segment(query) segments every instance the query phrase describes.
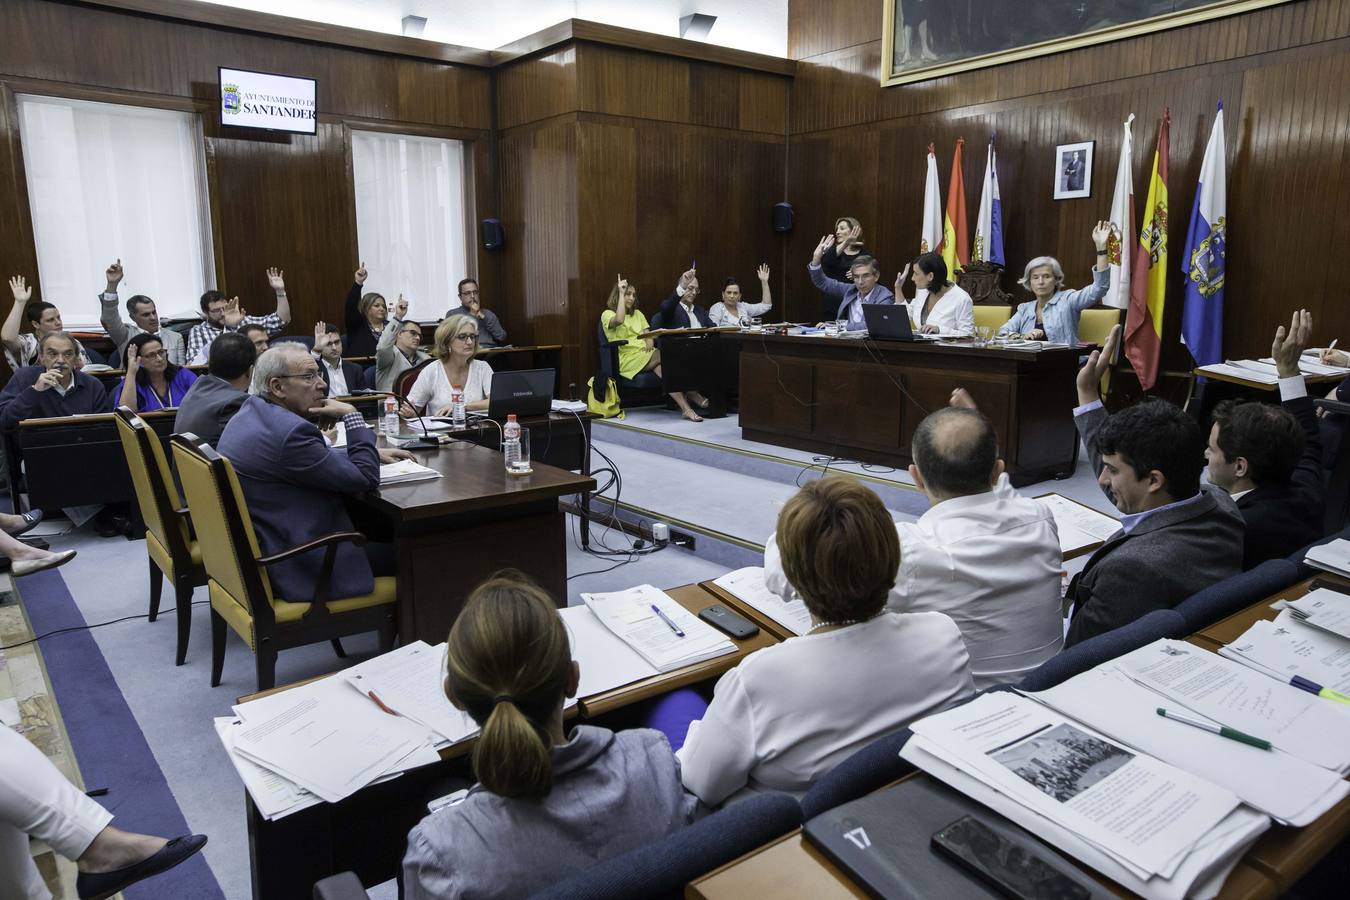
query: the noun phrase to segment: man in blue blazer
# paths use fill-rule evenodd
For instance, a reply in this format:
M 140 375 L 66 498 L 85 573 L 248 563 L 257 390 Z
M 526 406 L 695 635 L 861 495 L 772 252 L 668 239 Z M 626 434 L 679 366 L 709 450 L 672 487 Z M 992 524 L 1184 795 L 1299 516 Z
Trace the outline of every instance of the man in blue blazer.
M 407 450 L 377 450 L 374 432 L 352 405 L 323 396 L 326 387 L 318 362 L 301 343 L 283 342 L 259 356 L 254 369 L 253 386 L 256 391 L 226 425 L 217 448 L 235 467 L 263 554 L 276 553 L 330 533 L 354 530 L 342 497 L 379 488 L 381 463 L 414 458 Z M 366 543 L 365 551 L 348 542 L 337 546 L 329 599 L 363 595 L 373 590 L 373 575 L 394 574 L 394 556 L 390 545 Z M 268 572 L 275 596 L 299 603 L 313 597 L 326 550 L 321 548 L 270 567 Z M 305 415 L 327 416 L 340 420 L 346 428 L 346 448 L 331 448 L 320 430 Z
M 691 268 L 682 274 L 673 292 L 662 303 L 658 314 L 661 328 L 709 328 L 714 327 L 706 308 L 695 304 L 700 290 L 695 268 Z
M 895 299 L 891 290 L 878 283 L 881 269 L 875 258 L 861 254 L 854 258 L 850 268 L 853 284 L 848 284 L 831 279 L 822 272 L 821 266 L 823 255 L 835 242 L 833 235 L 826 235 L 819 243 L 808 266 L 808 272 L 813 284 L 822 292 L 839 300 L 839 306 L 835 318 L 847 321 L 847 331 L 865 330 L 866 326 L 862 308 L 864 304 L 894 304 Z

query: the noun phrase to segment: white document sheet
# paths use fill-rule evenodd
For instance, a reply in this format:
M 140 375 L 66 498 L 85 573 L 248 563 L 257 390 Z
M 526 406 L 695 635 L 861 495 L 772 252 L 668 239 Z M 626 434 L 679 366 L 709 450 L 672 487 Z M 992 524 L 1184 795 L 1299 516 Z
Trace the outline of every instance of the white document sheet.
M 577 661 L 580 669 L 580 682 L 577 697 L 586 698 L 659 674 L 657 669 L 601 623 L 587 606 L 572 606 L 559 611 L 569 634 L 573 659 Z
M 411 460 L 400 460 L 394 463 L 380 465 L 380 484 L 386 485 L 426 480 L 442 477 L 440 472 L 417 463 Z
M 1273 373 L 1266 373 L 1259 370 L 1230 363 L 1219 363 L 1198 367 L 1197 371 L 1201 374 L 1225 375 L 1239 378 L 1258 383 L 1274 385 L 1278 383 L 1278 377 Z
M 1335 773 L 1279 751 L 1267 751 L 1207 732 L 1163 719 L 1155 711 L 1161 701 L 1157 693 L 1138 684 L 1115 668 L 1097 667 L 1050 689 L 1027 695 L 1127 745 L 1231 791 L 1249 805 L 1295 827 L 1307 825 L 1350 793 L 1350 784 Z
M 1299 367 L 1302 374 L 1317 376 L 1341 376 L 1350 375 L 1350 367 L 1344 367 L 1328 365 L 1319 362 L 1315 353 L 1310 359 L 1306 354 L 1300 359 Z M 1274 366 L 1274 358 L 1263 358 L 1260 362 Z
M 1337 591 L 1323 588 L 1312 591 L 1300 598 L 1288 602 L 1287 606 L 1299 620 L 1311 626 L 1331 633 L 1350 640 L 1350 595 Z
M 456 743 L 476 734 L 480 730 L 471 717 L 451 704 L 444 691 L 446 644 L 433 647 L 420 640 L 343 672 L 342 677 L 360 693 L 374 696 L 397 713 L 419 723 L 437 734 L 446 743 Z
M 1286 608 L 1274 621 L 1258 621 L 1239 638 L 1219 651 L 1220 655 L 1244 664 L 1284 682 L 1298 675 L 1323 687 L 1344 693 L 1350 692 L 1350 640 L 1303 623 Z M 1350 714 L 1350 705 L 1338 704 L 1339 708 Z
M 214 726 L 231 762 L 243 782 L 260 814 L 267 820 L 273 820 L 323 802 L 320 798 L 283 777 L 240 755 L 235 749 L 235 734 L 244 725 L 235 716 L 213 718 Z
M 1135 871 L 1142 880 L 1154 874 L 1171 879 L 1191 851 L 1241 804 L 1235 794 L 1154 758 L 1136 752 L 1022 695 L 997 691 L 912 724 L 911 729 L 938 748 L 948 760 L 1018 802 L 1077 833 Z
M 1322 545 L 1311 547 L 1305 557 L 1305 562 L 1311 566 L 1324 570 L 1350 577 L 1350 540 L 1340 538 Z
M 1113 517 L 1087 507 L 1054 492 L 1034 499 L 1050 509 L 1054 517 L 1063 554 L 1074 552 L 1084 547 L 1103 542 L 1120 529 L 1119 521 Z
M 1115 660 L 1115 665 L 1134 679 L 1172 702 L 1214 722 L 1270 742 L 1275 747 L 1311 763 L 1343 775 L 1350 770 L 1350 718 L 1327 701 L 1186 642 L 1163 639 Z M 1197 730 L 1180 723 L 1172 723 L 1179 729 Z
M 763 567 L 745 567 L 725 574 L 714 580 L 715 584 L 798 636 L 808 634 L 813 626 L 809 611 L 802 600 L 785 601 L 766 587 Z
M 735 645 L 720 632 L 702 621 L 659 589 L 645 584 L 624 591 L 581 595 L 586 606 L 591 609 L 602 624 L 630 646 L 649 663 L 663 672 L 700 661 L 735 652 Z M 655 605 L 684 635 L 677 634 L 666 621 L 652 610 Z

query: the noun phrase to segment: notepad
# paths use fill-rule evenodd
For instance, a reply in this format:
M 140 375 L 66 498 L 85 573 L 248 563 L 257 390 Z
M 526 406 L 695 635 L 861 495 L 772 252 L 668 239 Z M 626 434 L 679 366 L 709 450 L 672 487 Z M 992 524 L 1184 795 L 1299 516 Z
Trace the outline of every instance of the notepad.
M 666 594 L 653 586 L 644 584 L 624 591 L 581 595 L 585 604 L 602 624 L 628 645 L 657 670 L 663 672 L 734 652 L 736 646 L 720 632 L 703 622 Z M 652 610 L 653 605 L 660 609 L 665 619 Z M 666 619 L 684 634 L 678 635 Z
M 381 485 L 387 485 L 427 480 L 442 477 L 440 472 L 422 465 L 412 460 L 400 460 L 393 463 L 380 465 L 380 481 Z
M 806 635 L 813 626 L 810 614 L 802 599 L 786 602 L 766 587 L 763 567 L 745 567 L 725 574 L 716 579 L 713 583 L 796 635 Z
M 1034 498 L 1050 510 L 1055 520 L 1062 554 L 1067 555 L 1092 545 L 1102 543 L 1121 528 L 1117 519 L 1055 493 L 1050 493 Z
M 360 693 L 375 696 L 387 707 L 435 732 L 445 744 L 457 743 L 478 733 L 479 727 L 467 713 L 454 707 L 446 696 L 444 688 L 446 643 L 433 647 L 419 640 L 344 671 L 341 676 Z

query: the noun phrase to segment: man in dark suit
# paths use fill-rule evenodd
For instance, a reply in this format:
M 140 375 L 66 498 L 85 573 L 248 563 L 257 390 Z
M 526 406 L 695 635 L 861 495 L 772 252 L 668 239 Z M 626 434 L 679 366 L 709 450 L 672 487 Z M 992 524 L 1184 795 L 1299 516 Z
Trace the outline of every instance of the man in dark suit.
M 1127 624 L 1156 609 L 1171 608 L 1198 591 L 1241 571 L 1244 526 L 1242 518 L 1228 493 L 1212 485 L 1200 486 L 1205 441 L 1200 428 L 1184 410 L 1164 401 L 1147 401 L 1109 416 L 1100 401 L 1099 385 L 1120 340 L 1121 326 L 1114 327 L 1102 351 L 1094 351 L 1077 376 L 1079 405 L 1075 410 L 1075 421 L 1101 486 L 1122 515 L 1119 529 L 1092 555 L 1084 569 L 1071 582 L 1067 596 L 1077 607 L 1065 642 L 1067 646 Z
M 335 324 L 321 322 L 316 323 L 314 339 L 314 353 L 319 359 L 324 379 L 328 386 L 328 397 L 349 396 L 355 391 L 363 387 L 363 370 L 361 365 L 343 360 L 341 336 Z
M 696 303 L 699 292 L 699 285 L 695 269 L 691 268 L 682 274 L 673 292 L 661 303 L 659 313 L 661 328 L 712 328 L 713 324 L 706 309 Z
M 251 340 L 238 332 L 224 332 L 211 342 L 208 352 L 208 373 L 195 381 L 181 401 L 175 416 L 174 429 L 175 433 L 190 433 L 206 440 L 213 446 L 217 444 L 226 425 L 247 399 L 251 373 L 257 354 Z
M 1236 502 L 1246 524 L 1243 565 L 1246 570 L 1268 559 L 1285 557 L 1321 537 L 1324 514 L 1324 487 L 1319 426 L 1312 400 L 1308 396 L 1298 361 L 1311 336 L 1311 314 L 1304 309 L 1295 313 L 1287 334 L 1283 325 L 1277 331 L 1271 351 L 1279 374 L 1280 407 L 1258 402 L 1223 402 L 1215 409 L 1206 452 L 1210 482 L 1226 490 Z
M 413 458 L 407 450 L 377 450 L 374 432 L 352 405 L 323 396 L 326 386 L 318 363 L 302 344 L 282 342 L 257 358 L 252 382 L 258 396 L 249 397 L 225 427 L 217 448 L 235 467 L 263 554 L 272 554 L 333 532 L 351 531 L 354 527 L 344 507 L 344 495 L 378 489 L 381 463 Z M 368 542 L 363 550 L 350 543 L 337 544 L 330 599 L 363 595 L 373 590 L 373 575 L 395 574 L 392 546 Z M 321 548 L 269 567 L 268 572 L 276 596 L 301 602 L 314 595 L 326 550 Z M 332 448 L 308 415 L 327 416 L 341 421 L 346 431 L 346 448 Z

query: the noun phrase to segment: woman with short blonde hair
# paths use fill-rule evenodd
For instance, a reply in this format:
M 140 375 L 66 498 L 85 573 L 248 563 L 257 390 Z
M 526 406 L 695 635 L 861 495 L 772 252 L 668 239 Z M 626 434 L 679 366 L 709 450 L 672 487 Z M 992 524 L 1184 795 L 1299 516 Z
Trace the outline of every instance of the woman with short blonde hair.
M 423 366 L 408 394 L 409 403 L 417 410 L 438 416 L 452 415 L 453 398 L 456 391 L 462 392 L 466 410 L 486 409 L 490 400 L 492 369 L 486 362 L 475 358 L 478 347 L 478 326 L 476 318 L 461 312 L 446 317 L 436 328 L 433 339 L 433 361 Z

